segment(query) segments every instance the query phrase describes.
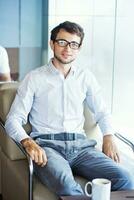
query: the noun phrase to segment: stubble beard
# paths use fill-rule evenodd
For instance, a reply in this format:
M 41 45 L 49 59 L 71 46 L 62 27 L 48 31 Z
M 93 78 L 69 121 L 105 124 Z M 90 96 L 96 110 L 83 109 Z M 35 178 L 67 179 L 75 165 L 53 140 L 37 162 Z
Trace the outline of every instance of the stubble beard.
M 75 58 L 68 61 L 65 61 L 63 60 L 55 54 L 54 53 L 54 57 L 62 64 L 68 64 L 72 63 L 75 59 Z

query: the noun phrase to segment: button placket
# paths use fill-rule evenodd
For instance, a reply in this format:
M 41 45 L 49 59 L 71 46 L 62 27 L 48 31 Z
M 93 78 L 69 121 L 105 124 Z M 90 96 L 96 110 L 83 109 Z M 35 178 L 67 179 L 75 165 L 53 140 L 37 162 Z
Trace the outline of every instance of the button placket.
M 64 114 L 63 125 L 65 132 L 66 130 L 66 121 L 67 107 L 67 85 L 66 84 L 67 80 L 65 79 L 64 78 L 63 86 L 64 100 Z

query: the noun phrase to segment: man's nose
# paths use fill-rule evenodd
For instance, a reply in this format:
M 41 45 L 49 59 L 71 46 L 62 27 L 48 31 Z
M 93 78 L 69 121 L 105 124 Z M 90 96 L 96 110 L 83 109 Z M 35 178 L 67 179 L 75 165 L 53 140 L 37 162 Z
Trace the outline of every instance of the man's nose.
M 64 47 L 67 49 L 71 49 L 70 45 L 68 44 Z

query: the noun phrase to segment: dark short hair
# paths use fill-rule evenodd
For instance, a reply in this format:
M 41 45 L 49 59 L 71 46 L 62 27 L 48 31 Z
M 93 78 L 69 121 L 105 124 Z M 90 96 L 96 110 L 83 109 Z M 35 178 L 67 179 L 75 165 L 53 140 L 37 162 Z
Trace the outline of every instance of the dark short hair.
M 61 29 L 63 29 L 68 32 L 74 34 L 75 34 L 80 37 L 81 40 L 80 43 L 81 46 L 84 36 L 84 32 L 82 27 L 78 24 L 73 22 L 68 21 L 64 21 L 66 22 L 61 23 L 53 29 L 52 28 L 51 35 L 50 39 L 53 41 L 55 41 L 57 36 L 57 35 Z

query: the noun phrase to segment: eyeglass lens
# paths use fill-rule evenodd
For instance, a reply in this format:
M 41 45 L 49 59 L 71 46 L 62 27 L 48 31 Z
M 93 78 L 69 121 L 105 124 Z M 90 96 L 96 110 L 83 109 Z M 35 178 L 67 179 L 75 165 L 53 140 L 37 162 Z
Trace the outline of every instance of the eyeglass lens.
M 54 40 L 57 42 L 59 46 L 64 47 L 68 46 L 68 44 L 70 48 L 73 49 L 78 49 L 79 48 L 80 44 L 74 41 L 70 42 L 67 41 L 62 39 L 58 39 L 60 40 Z

